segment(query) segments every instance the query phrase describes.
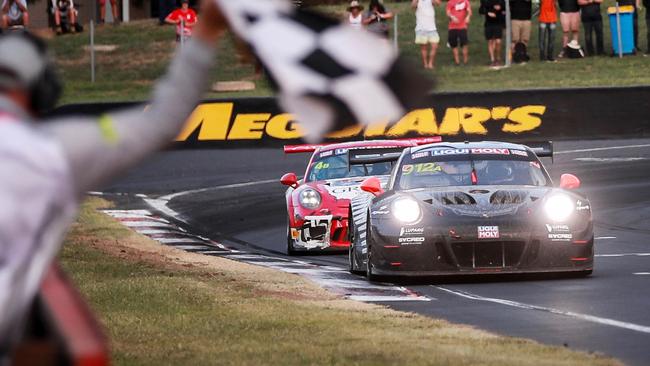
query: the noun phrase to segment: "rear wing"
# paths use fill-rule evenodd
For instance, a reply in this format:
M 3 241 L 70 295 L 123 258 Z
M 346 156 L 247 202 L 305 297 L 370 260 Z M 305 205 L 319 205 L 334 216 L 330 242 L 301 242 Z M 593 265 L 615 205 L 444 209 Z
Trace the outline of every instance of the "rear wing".
M 340 142 L 325 144 L 311 144 L 289 145 L 284 145 L 284 153 L 287 154 L 300 153 L 304 153 L 313 152 L 321 148 L 326 146 L 335 144 L 339 144 Z M 395 139 L 391 141 L 403 141 L 412 143 L 414 147 L 415 146 L 423 145 L 433 143 L 441 142 L 442 138 L 439 136 L 433 136 L 429 137 L 419 137 L 415 138 Z
M 352 149 L 348 150 L 348 162 L 349 166 L 353 165 L 370 164 L 386 162 L 392 162 L 397 161 L 406 147 L 393 147 L 389 148 L 358 149 Z
M 550 157 L 552 160 L 554 151 L 553 146 L 553 141 L 547 141 L 545 142 L 535 142 L 525 143 L 525 145 L 529 147 L 538 157 Z

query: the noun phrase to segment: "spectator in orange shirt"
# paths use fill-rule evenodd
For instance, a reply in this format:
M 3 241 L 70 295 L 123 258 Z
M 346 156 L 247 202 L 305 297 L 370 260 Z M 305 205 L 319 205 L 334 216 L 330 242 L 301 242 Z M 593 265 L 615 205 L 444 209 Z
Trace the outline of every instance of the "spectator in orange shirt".
M 556 0 L 540 0 L 539 25 L 539 52 L 541 61 L 549 61 L 554 62 L 553 52 L 554 36 L 557 20 Z
M 455 65 L 460 65 L 459 54 L 459 48 L 462 48 L 463 62 L 466 66 L 468 62 L 468 24 L 471 18 L 472 12 L 471 6 L 469 0 L 449 0 L 446 8 L 446 12 L 449 19 L 448 32 L 448 44 L 452 49 Z
M 195 11 L 189 7 L 189 0 L 181 0 L 181 7 L 173 11 L 166 17 L 165 21 L 170 24 L 176 24 L 176 41 L 180 42 L 182 36 L 184 40 L 191 38 L 192 34 L 192 30 L 197 21 L 197 15 Z

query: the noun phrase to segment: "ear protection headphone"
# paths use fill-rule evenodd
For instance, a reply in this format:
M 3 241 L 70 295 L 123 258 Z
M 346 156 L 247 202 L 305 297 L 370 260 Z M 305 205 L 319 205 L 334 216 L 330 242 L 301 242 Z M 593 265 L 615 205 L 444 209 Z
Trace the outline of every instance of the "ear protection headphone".
M 5 85 L 5 89 L 10 86 L 26 88 L 30 96 L 30 104 L 31 112 L 39 116 L 44 114 L 54 108 L 61 95 L 62 87 L 54 63 L 47 51 L 47 46 L 44 41 L 29 33 L 24 32 L 10 34 L 0 38 L 0 51 L 6 55 L 0 59 L 0 69 L 6 70 L 5 74 L 13 74 L 13 85 Z M 36 55 L 37 60 L 32 59 L 28 55 Z M 12 48 L 13 53 L 2 48 Z M 21 56 L 30 59 L 21 59 Z M 10 59 L 15 56 L 15 60 Z

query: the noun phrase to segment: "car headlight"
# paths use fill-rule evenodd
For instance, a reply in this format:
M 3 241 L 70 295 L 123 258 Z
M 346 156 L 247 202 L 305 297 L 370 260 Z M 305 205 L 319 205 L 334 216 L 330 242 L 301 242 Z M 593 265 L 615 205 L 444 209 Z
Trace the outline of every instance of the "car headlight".
M 319 207 L 321 203 L 321 195 L 315 189 L 308 188 L 301 191 L 299 195 L 299 201 L 302 206 L 308 209 L 315 209 Z
M 555 194 L 548 198 L 544 205 L 545 212 L 549 219 L 553 221 L 564 221 L 569 218 L 575 209 L 575 204 L 573 200 L 568 196 L 564 194 Z
M 393 203 L 392 208 L 392 213 L 395 218 L 403 223 L 408 224 L 414 223 L 420 218 L 421 214 L 421 210 L 419 204 L 414 200 L 410 198 L 400 198 Z

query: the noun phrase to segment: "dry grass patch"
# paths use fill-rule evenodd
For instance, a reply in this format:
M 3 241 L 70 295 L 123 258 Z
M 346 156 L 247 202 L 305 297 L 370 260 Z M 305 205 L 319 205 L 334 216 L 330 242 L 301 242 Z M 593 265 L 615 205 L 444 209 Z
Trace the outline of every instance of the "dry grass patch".
M 506 337 L 413 314 L 394 311 L 384 307 L 345 300 L 323 290 L 302 277 L 220 258 L 189 253 L 160 245 L 130 230 L 95 210 L 108 204 L 105 200 L 91 199 L 84 204 L 78 221 L 69 234 L 62 256 L 63 263 L 99 315 L 111 338 L 114 361 L 118 364 L 158 365 L 167 364 L 270 364 L 293 365 L 313 364 L 358 365 L 398 364 L 417 365 L 581 365 L 616 365 L 615 360 L 597 355 L 574 352 L 567 349 L 542 345 L 528 340 Z

